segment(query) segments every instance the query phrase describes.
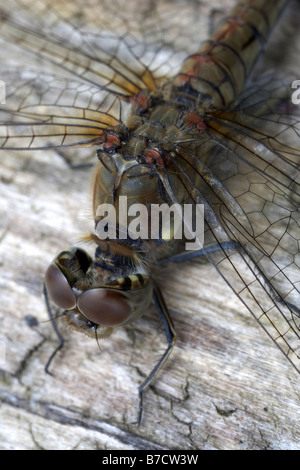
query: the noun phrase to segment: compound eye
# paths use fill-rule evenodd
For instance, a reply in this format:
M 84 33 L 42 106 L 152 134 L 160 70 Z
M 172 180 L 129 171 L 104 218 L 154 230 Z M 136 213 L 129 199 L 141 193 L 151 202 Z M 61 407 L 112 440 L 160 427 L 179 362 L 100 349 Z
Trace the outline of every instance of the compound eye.
M 65 276 L 53 262 L 48 268 L 45 275 L 45 285 L 48 293 L 50 297 L 57 306 L 62 308 L 65 310 L 70 310 L 76 306 L 76 299 L 74 294 Z
M 122 323 L 128 319 L 131 313 L 131 309 L 124 295 L 118 292 L 108 290 L 101 288 L 94 289 L 91 289 L 84 292 L 80 295 L 77 301 L 77 306 L 84 316 L 97 325 L 106 326 L 114 326 Z

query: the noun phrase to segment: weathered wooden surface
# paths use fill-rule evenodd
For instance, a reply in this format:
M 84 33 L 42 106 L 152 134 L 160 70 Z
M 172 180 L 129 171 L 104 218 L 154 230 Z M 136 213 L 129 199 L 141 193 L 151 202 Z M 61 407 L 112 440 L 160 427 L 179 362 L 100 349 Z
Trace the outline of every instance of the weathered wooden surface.
M 5 345 L 5 357 L 1 358 L 0 449 L 279 449 L 300 449 L 300 378 L 210 265 L 193 262 L 164 268 L 159 276 L 178 336 L 178 341 L 170 360 L 153 385 L 145 394 L 143 422 L 139 428 L 134 424 L 137 414 L 137 389 L 166 344 L 154 307 L 134 324 L 120 330 L 102 342 L 100 352 L 95 342 L 67 330 L 63 332 L 67 343 L 53 363 L 54 376 L 45 375 L 43 368 L 57 341 L 49 322 L 31 328 L 23 318 L 31 314 L 41 322 L 48 319 L 42 296 L 42 283 L 44 271 L 58 252 L 76 242 L 76 238 L 90 227 L 91 220 L 85 218 L 89 208 L 88 188 L 90 170 L 71 171 L 59 155 L 51 151 L 31 154 L 1 154 L 0 201 L 0 342 Z

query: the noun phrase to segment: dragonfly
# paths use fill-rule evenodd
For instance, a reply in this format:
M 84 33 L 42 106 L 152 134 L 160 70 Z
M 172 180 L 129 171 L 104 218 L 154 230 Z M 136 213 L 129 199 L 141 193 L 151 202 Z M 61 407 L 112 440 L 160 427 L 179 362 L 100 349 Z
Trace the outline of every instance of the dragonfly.
M 52 302 L 61 309 L 60 317 L 68 326 L 98 340 L 111 335 L 115 328 L 129 324 L 141 316 L 154 300 L 169 345 L 139 389 L 139 406 L 137 422 L 141 422 L 144 392 L 154 380 L 170 355 L 176 341 L 176 333 L 161 290 L 153 274 L 156 265 L 180 262 L 203 256 L 212 264 L 295 368 L 300 372 L 300 315 L 299 246 L 300 234 L 299 113 L 291 98 L 293 78 L 279 77 L 270 72 L 258 78 L 254 76 L 270 34 L 291 2 L 279 0 L 273 1 L 251 0 L 238 3 L 212 35 L 201 44 L 197 37 L 199 30 L 198 2 L 144 2 L 137 10 L 135 2 L 129 0 L 125 12 L 121 1 L 83 2 L 88 16 L 83 18 L 79 0 L 74 3 L 67 0 L 62 7 L 52 2 L 32 0 L 14 0 L 0 8 L 0 37 L 6 49 L 6 66 L 0 77 L 6 84 L 6 104 L 1 107 L 0 146 L 0 162 L 13 150 L 29 151 L 53 149 L 93 149 L 96 163 L 92 181 L 93 215 L 96 228 L 101 220 L 97 209 L 104 203 L 119 209 L 122 197 L 126 196 L 130 207 L 139 202 L 147 206 L 154 204 L 202 205 L 204 209 L 204 242 L 200 249 L 185 251 L 181 240 L 160 231 L 160 239 L 123 237 L 103 240 L 95 230 L 81 239 L 96 246 L 94 258 L 80 247 L 68 248 L 55 257 L 45 274 L 44 293 L 48 312 L 59 343 L 45 367 L 48 373 L 53 359 L 64 343 L 53 313 Z M 20 53 L 26 57 L 26 68 L 19 68 Z M 115 224 L 121 235 L 120 211 Z M 176 11 L 182 12 L 182 29 Z

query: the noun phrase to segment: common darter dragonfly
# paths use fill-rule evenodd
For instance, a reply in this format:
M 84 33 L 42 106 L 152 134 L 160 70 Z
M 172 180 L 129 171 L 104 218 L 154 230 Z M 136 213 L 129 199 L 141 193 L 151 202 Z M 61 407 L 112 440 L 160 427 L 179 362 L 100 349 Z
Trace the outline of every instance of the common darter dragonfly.
M 202 47 L 196 37 L 199 26 L 197 11 L 198 3 L 146 2 L 137 12 L 135 2 L 127 4 L 126 13 L 118 2 L 89 2 L 91 17 L 83 18 L 76 3 L 66 1 L 63 8 L 43 1 L 16 0 L 1 8 L 0 38 L 5 44 L 5 66 L 1 78 L 7 85 L 6 103 L 1 109 L 1 159 L 7 158 L 8 151 L 58 149 L 93 148 L 97 164 L 93 180 L 93 217 L 98 224 L 97 209 L 103 202 L 118 207 L 121 196 L 127 196 L 131 204 L 183 203 L 203 204 L 205 220 L 204 247 L 196 252 L 181 252 L 182 245 L 161 236 L 160 242 L 138 242 L 131 240 L 102 241 L 95 233 L 84 236 L 84 240 L 97 246 L 94 260 L 79 247 L 62 251 L 46 271 L 45 296 L 51 319 L 60 343 L 47 363 L 47 371 L 54 356 L 64 343 L 53 316 L 52 300 L 61 310 L 61 318 L 70 326 L 100 340 L 110 335 L 115 327 L 125 325 L 142 315 L 154 299 L 168 342 L 168 347 L 139 389 L 139 423 L 141 419 L 143 393 L 171 353 L 176 335 L 163 297 L 152 273 L 155 266 L 168 262 L 179 263 L 199 255 L 209 260 L 294 366 L 299 371 L 299 168 L 299 119 L 291 98 L 293 77 L 277 77 L 272 73 L 248 79 L 278 18 L 289 2 L 283 1 L 258 1 L 240 2 Z M 24 69 L 19 66 L 20 54 L 26 57 Z

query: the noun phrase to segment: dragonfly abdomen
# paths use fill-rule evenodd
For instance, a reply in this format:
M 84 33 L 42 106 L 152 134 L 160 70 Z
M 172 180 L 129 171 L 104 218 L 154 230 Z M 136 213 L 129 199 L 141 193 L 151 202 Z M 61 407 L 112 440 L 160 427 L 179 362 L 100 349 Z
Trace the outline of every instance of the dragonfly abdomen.
M 182 103 L 190 101 L 191 96 L 201 100 L 204 111 L 214 108 L 222 108 L 230 104 L 237 95 L 243 90 L 245 82 L 264 46 L 271 30 L 283 9 L 288 2 L 284 0 L 269 2 L 265 0 L 248 0 L 237 5 L 231 14 L 221 26 L 211 40 L 206 42 L 201 50 L 187 58 L 173 81 L 172 96 Z

